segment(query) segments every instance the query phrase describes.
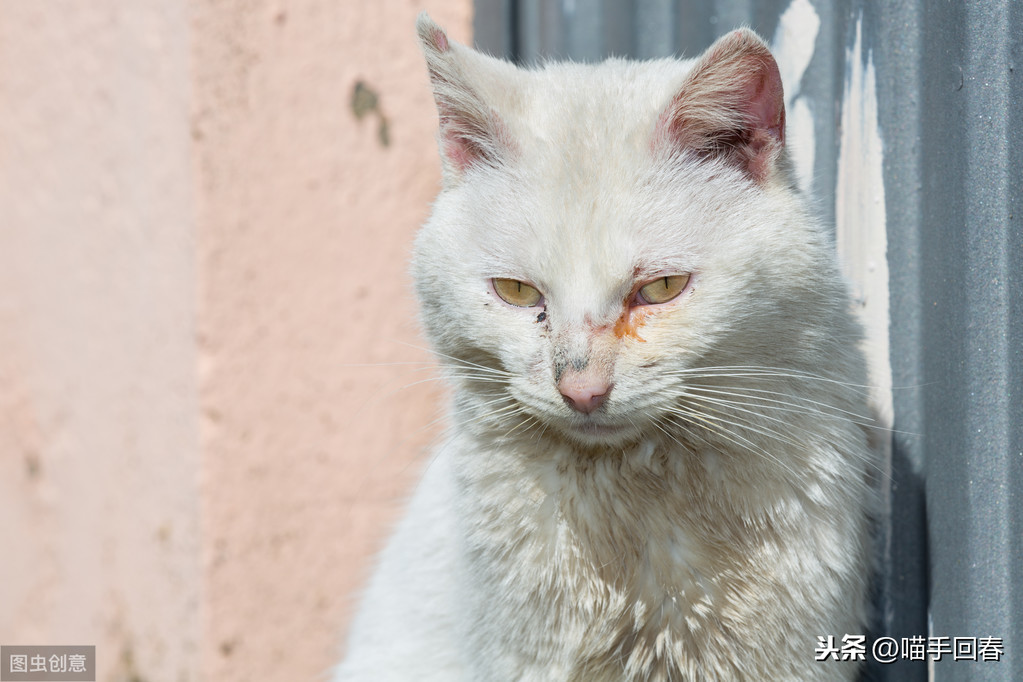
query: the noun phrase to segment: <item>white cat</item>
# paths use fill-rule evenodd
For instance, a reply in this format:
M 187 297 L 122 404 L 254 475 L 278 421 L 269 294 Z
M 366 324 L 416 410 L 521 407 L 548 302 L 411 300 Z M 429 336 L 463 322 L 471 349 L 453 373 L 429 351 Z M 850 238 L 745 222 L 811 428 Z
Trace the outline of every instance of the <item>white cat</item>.
M 527 71 L 454 43 L 424 14 L 417 24 L 439 108 L 444 187 L 416 242 L 414 268 L 425 328 L 454 390 L 453 434 L 434 456 L 368 588 L 335 681 L 852 680 L 858 663 L 814 660 L 819 636 L 865 633 L 870 565 L 873 453 L 867 442 L 864 359 L 831 242 L 792 185 L 784 149 L 784 110 L 779 70 L 762 40 L 746 29 L 726 35 L 697 60 L 637 62 L 615 59 L 597 65 L 551 64 Z

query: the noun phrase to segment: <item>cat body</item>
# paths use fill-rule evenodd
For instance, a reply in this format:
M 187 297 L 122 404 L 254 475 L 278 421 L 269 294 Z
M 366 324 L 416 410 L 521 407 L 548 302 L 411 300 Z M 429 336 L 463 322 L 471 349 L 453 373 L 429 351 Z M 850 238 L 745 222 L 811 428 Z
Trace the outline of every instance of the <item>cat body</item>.
M 728 34 L 697 59 L 550 65 L 527 71 L 454 44 L 424 15 L 418 25 L 440 113 L 444 187 L 416 242 L 414 269 L 424 326 L 454 389 L 451 435 L 431 460 L 366 592 L 335 681 L 364 680 L 666 680 L 852 680 L 859 673 L 855 662 L 815 661 L 818 636 L 865 633 L 873 492 L 868 484 L 875 457 L 862 421 L 867 412 L 861 339 L 828 239 L 791 183 L 784 153 L 784 114 L 778 70 L 763 43 L 748 30 Z

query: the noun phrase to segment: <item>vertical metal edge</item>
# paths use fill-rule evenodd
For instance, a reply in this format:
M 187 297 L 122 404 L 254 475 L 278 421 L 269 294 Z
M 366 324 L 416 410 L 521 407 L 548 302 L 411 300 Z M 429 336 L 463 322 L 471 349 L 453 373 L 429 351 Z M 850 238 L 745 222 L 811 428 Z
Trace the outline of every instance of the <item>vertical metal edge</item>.
M 515 0 L 475 0 L 473 18 L 473 41 L 476 48 L 490 55 L 515 60 L 515 14 L 514 10 Z
M 925 333 L 920 313 L 921 241 L 921 162 L 920 149 L 921 101 L 917 94 L 921 87 L 922 49 L 921 5 L 915 0 L 904 0 L 877 5 L 864 3 L 866 36 L 876 59 L 879 112 L 883 136 L 889 273 L 889 337 L 894 419 L 889 483 L 887 487 L 887 516 L 882 532 L 882 563 L 878 580 L 879 635 L 896 638 L 928 635 L 929 581 L 926 500 L 925 496 L 922 387 L 925 381 L 919 353 Z M 888 665 L 870 664 L 870 679 L 912 682 L 928 679 L 927 664 L 907 660 Z

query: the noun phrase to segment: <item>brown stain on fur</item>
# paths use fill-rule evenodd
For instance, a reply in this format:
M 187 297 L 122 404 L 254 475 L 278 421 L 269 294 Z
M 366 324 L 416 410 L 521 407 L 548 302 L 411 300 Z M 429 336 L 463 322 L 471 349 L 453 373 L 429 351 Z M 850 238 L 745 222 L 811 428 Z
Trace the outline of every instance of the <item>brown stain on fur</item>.
M 627 304 L 622 314 L 616 322 L 613 330 L 616 337 L 620 340 L 627 336 L 641 342 L 647 342 L 640 335 L 638 330 L 645 324 L 647 312 L 642 308 L 630 308 Z

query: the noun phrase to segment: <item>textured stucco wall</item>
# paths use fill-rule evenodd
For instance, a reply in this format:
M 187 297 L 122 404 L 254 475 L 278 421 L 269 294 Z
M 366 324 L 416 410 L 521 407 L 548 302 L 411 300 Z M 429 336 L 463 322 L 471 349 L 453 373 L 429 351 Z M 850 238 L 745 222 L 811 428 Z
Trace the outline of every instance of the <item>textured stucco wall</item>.
M 340 652 L 355 593 L 438 427 L 423 428 L 439 410 L 438 389 L 411 362 L 426 358 L 417 335 L 406 267 L 411 238 L 437 188 L 439 172 L 433 135 L 435 116 L 412 24 L 424 8 L 464 42 L 471 22 L 471 0 L 338 2 L 318 1 L 27 2 L 0 0 L 0 555 L 0 644 L 96 644 L 101 681 L 318 679 Z M 359 80 L 378 95 L 378 108 L 388 120 L 389 145 L 382 145 L 374 112 L 358 121 L 350 101 Z
M 417 473 L 437 405 L 432 383 L 401 388 L 426 376 L 407 365 L 353 367 L 345 365 L 423 360 L 426 355 L 404 344 L 418 344 L 407 265 L 411 239 L 439 185 L 434 109 L 413 28 L 422 4 L 398 0 L 353 3 L 319 0 L 286 3 L 209 0 L 195 13 L 195 121 L 200 272 L 199 321 L 204 481 L 205 574 L 209 608 L 204 667 L 215 680 L 307 679 L 340 652 L 342 628 L 384 528 Z M 389 147 L 381 144 L 375 115 L 357 121 L 350 100 L 359 80 L 378 94 L 378 107 L 389 122 Z M 429 10 L 464 40 L 471 22 L 469 0 L 431 4 Z
M 188 129 L 190 81 L 187 7 L 175 3 L 49 2 L 0 2 L 0 556 L 0 642 L 7 644 L 96 644 L 105 679 L 129 679 L 142 661 L 149 681 L 195 679 L 202 593 L 198 527 L 198 400 L 194 350 L 195 230 Z

